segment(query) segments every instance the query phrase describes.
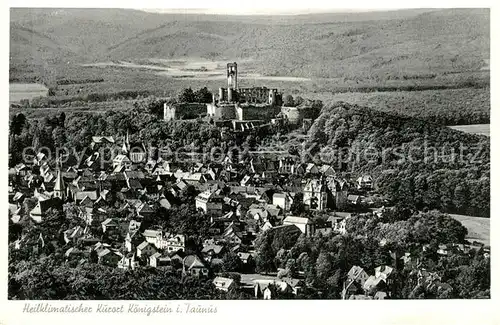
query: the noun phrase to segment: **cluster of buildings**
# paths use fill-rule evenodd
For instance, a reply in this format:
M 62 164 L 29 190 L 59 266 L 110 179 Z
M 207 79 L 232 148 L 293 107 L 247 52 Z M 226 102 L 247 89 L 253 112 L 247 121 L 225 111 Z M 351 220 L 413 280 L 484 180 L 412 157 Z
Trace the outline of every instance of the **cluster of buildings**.
M 301 123 L 308 125 L 317 116 L 319 112 L 313 109 L 309 102 L 297 107 L 289 107 L 283 106 L 283 95 L 277 89 L 264 87 L 240 88 L 238 85 L 238 67 L 236 62 L 227 64 L 227 88 L 219 88 L 218 93 L 212 95 L 213 100 L 212 103 L 204 104 L 190 103 L 164 104 L 164 120 L 168 121 L 177 119 L 183 116 L 195 117 L 198 116 L 204 116 L 211 119 L 219 125 L 223 125 L 227 124 L 237 131 L 244 131 L 249 128 L 254 128 L 269 124 L 286 123 L 297 125 Z
M 52 165 L 43 152 L 35 156 L 31 163 L 22 163 L 9 170 L 9 208 L 11 221 L 16 224 L 23 218 L 28 218 L 37 223 L 43 222 L 50 208 L 62 210 L 66 202 L 75 207 L 83 225 L 64 230 L 64 240 L 68 248 L 66 254 L 67 259 L 81 258 L 82 263 L 92 254 L 98 263 L 123 269 L 133 269 L 139 267 L 166 267 L 183 274 L 205 276 L 222 263 L 223 256 L 229 252 L 235 253 L 250 270 L 255 255 L 253 244 L 258 234 L 267 230 L 312 235 L 317 231 L 315 224 L 307 218 L 296 216 L 291 212 L 294 205 L 300 203 L 306 209 L 317 211 L 340 211 L 352 204 L 349 198 L 351 190 L 357 190 L 358 184 L 352 183 L 336 174 L 331 166 L 301 163 L 292 156 L 276 157 L 257 156 L 245 161 L 236 162 L 228 157 L 221 163 L 181 163 L 152 157 L 149 153 L 130 150 L 131 144 L 127 136 L 121 145 L 111 136 L 93 136 L 90 155 L 79 164 L 71 166 Z M 179 203 L 183 194 L 189 187 L 195 192 L 194 204 L 196 209 L 204 213 L 210 221 L 210 236 L 205 240 L 201 252 L 186 254 L 187 234 L 169 232 L 161 228 L 145 229 L 141 221 L 153 218 L 160 207 L 168 209 Z M 120 153 L 106 165 L 101 164 L 99 154 L 103 145 Z M 46 243 L 41 235 L 36 244 L 20 237 L 15 243 L 16 249 L 26 245 L 34 245 L 37 250 Z M 89 229 L 97 224 L 106 239 L 96 238 Z M 327 228 L 342 229 L 342 219 L 337 216 Z M 110 215 L 110 210 L 122 212 L 120 217 Z M 266 289 L 259 283 L 259 296 Z M 324 226 L 319 231 L 325 231 Z

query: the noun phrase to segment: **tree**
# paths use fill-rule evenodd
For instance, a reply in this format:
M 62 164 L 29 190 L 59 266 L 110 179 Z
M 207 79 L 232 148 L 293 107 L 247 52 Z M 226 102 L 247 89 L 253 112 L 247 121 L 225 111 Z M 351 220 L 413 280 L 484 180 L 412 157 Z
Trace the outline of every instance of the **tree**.
M 305 100 L 300 96 L 297 96 L 294 100 L 294 102 L 295 106 L 299 106 L 304 103 Z
M 295 260 L 296 259 L 288 259 L 286 263 L 285 270 L 287 271 L 287 275 L 290 277 L 296 277 L 297 273 L 297 264 Z
M 256 260 L 256 264 L 257 272 L 262 273 L 267 273 L 275 270 L 275 266 L 274 262 L 275 258 L 275 254 L 272 247 L 272 238 L 269 234 L 269 230 L 260 235 L 260 237 L 257 241 L 256 246 L 257 253 Z
M 333 268 L 333 260 L 331 254 L 327 252 L 322 251 L 318 256 L 316 263 L 316 271 L 317 275 L 320 280 L 325 280 L 332 274 Z
M 225 272 L 238 272 L 242 269 L 242 264 L 241 260 L 237 254 L 233 252 L 228 252 L 230 253 L 225 254 L 222 260 L 223 264 L 222 265 L 222 270 Z
M 54 144 L 56 148 L 62 148 L 66 143 L 66 136 L 65 129 L 62 127 L 59 126 L 55 128 L 54 129 L 52 133 L 52 137 L 54 140 Z
M 20 113 L 18 114 L 16 114 L 12 119 L 10 126 L 10 133 L 13 135 L 19 135 L 21 132 L 26 122 L 26 118 L 24 114 Z
M 202 87 L 204 88 L 199 89 L 194 95 L 195 102 L 200 103 L 211 103 L 212 101 L 212 93 L 208 91 L 207 87 Z
M 286 95 L 283 102 L 283 105 L 289 107 L 294 107 L 295 105 L 294 100 L 292 95 Z
M 293 215 L 298 215 L 296 216 L 302 215 L 305 211 L 305 206 L 303 202 L 303 193 L 299 193 L 301 192 L 297 193 L 296 193 L 293 199 L 293 201 L 290 207 L 290 210 Z
M 195 95 L 192 89 L 190 87 L 185 89 L 178 95 L 179 102 L 190 103 L 194 102 L 195 100 Z

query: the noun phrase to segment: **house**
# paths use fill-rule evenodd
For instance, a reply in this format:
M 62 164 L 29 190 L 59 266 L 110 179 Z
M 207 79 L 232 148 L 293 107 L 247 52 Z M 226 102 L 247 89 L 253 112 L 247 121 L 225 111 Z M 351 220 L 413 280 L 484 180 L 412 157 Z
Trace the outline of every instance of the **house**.
M 315 175 L 319 173 L 319 170 L 317 166 L 313 163 L 308 163 L 305 168 L 305 173 L 309 175 Z
M 170 266 L 171 264 L 171 259 L 169 256 L 165 256 L 158 252 L 156 252 L 149 257 L 149 265 L 152 267 L 156 267 L 154 268 L 165 266 Z
M 170 209 L 172 207 L 173 203 L 173 202 L 170 198 L 170 201 L 166 196 L 162 194 L 159 198 L 159 200 L 158 202 L 160 206 L 166 209 Z
M 442 244 L 441 243 L 438 247 L 437 254 L 442 255 L 448 255 L 449 253 L 449 249 L 448 245 Z
M 104 265 L 116 267 L 122 258 L 121 254 L 117 252 L 113 251 L 108 248 L 105 248 L 98 251 L 98 263 Z
M 135 269 L 139 267 L 139 260 L 138 262 L 135 258 L 135 254 L 130 254 L 126 256 L 125 256 L 120 260 L 118 264 L 118 268 L 123 269 Z
M 311 210 L 315 210 L 322 211 L 326 209 L 328 205 L 328 188 L 322 180 L 316 179 L 310 179 L 306 184 L 303 190 L 303 203 L 308 206 Z
M 357 186 L 358 189 L 363 190 L 372 190 L 373 188 L 373 180 L 371 176 L 369 175 L 364 175 L 362 176 L 361 176 L 356 180 Z
M 233 222 L 231 222 L 226 228 L 223 232 L 222 237 L 226 242 L 233 245 L 237 245 L 242 244 L 245 239 L 244 235 L 243 234 Z
M 274 280 L 256 280 L 254 285 L 254 289 L 255 297 L 257 298 L 261 298 L 265 300 L 271 300 L 276 294 L 276 288 L 274 285 Z
M 272 197 L 272 204 L 275 205 L 279 207 L 285 211 L 289 211 L 293 202 L 293 198 L 290 193 L 286 192 L 282 193 L 274 193 Z
M 92 149 L 94 149 L 100 145 L 107 144 L 107 145 L 111 145 L 115 143 L 115 141 L 113 137 L 111 136 L 92 136 L 92 141 L 91 145 Z
M 23 207 L 17 207 L 16 205 L 10 204 L 9 205 L 9 211 L 11 211 L 11 216 L 10 220 L 14 223 L 18 223 L 21 219 Z
M 130 230 L 127 233 L 125 240 L 125 248 L 127 252 L 131 252 L 135 250 L 137 246 L 145 240 L 144 236 L 140 233 L 138 229 L 134 230 Z
M 386 282 L 383 278 L 374 276 L 373 275 L 368 277 L 363 286 L 363 289 L 368 293 L 377 291 L 381 290 L 385 290 L 386 286 Z
M 80 238 L 82 238 L 85 234 L 87 229 L 83 229 L 81 226 L 77 226 L 67 230 L 63 232 L 65 242 L 67 243 L 71 242 L 75 242 Z
M 332 166 L 328 165 L 322 165 L 319 169 L 319 173 L 323 175 L 324 176 L 333 176 L 335 175 L 335 171 Z
M 330 216 L 326 221 L 330 222 L 333 230 L 340 233 L 341 234 L 345 234 L 347 233 L 346 226 L 348 218 L 350 218 L 351 214 L 349 213 L 335 212 L 334 215 Z
M 219 277 L 218 275 L 213 281 L 213 283 L 217 289 L 223 291 L 227 292 L 236 286 L 236 284 L 234 280 L 229 278 L 223 277 Z
M 364 283 L 363 288 L 366 293 L 373 293 L 378 291 L 382 291 L 386 292 L 388 287 L 392 284 L 392 280 L 391 276 L 394 272 L 394 269 L 389 266 L 383 265 L 375 268 L 375 275 L 369 276 Z
M 241 261 L 244 265 L 248 265 L 252 263 L 253 258 L 251 254 L 243 252 L 237 252 L 237 254 Z
M 185 174 L 181 177 L 183 181 L 190 185 L 197 186 L 206 182 L 207 181 L 205 177 L 202 173 L 183 173 Z
M 298 236 L 303 232 L 294 224 L 288 224 L 284 225 L 276 226 L 268 230 L 268 231 L 273 232 L 279 232 L 283 234 L 284 237 L 284 235 L 291 236 Z
M 225 250 L 224 251 L 224 246 L 220 245 L 212 244 L 208 244 L 210 245 L 205 245 L 202 250 L 202 254 L 205 260 L 209 261 L 214 258 L 221 258 Z
M 347 198 L 348 202 L 353 205 L 359 205 L 361 202 L 361 196 L 357 195 L 348 195 Z
M 67 260 L 72 259 L 73 259 L 76 257 L 82 257 L 86 254 L 81 250 L 79 250 L 79 249 L 75 247 L 72 247 L 67 250 L 66 251 L 64 255 L 65 256 Z
M 375 275 L 377 278 L 380 277 L 384 279 L 385 280 L 387 280 L 393 272 L 394 270 L 392 267 L 384 265 L 375 268 Z
M 119 227 L 119 223 L 115 220 L 111 218 L 109 218 L 107 219 L 101 223 L 102 228 L 104 233 L 114 230 L 117 230 Z
M 361 287 L 363 287 L 357 282 L 352 280 L 346 279 L 348 280 L 344 281 L 344 286 L 342 292 L 341 291 L 341 296 L 343 300 L 347 299 L 351 299 L 351 297 L 357 294 L 361 291 Z
M 298 294 L 303 286 L 303 281 L 296 279 L 281 279 L 283 280 L 275 279 L 259 279 L 254 281 L 254 290 L 256 298 L 261 298 L 265 300 L 273 299 L 276 295 L 278 293 Z
M 307 236 L 312 236 L 314 233 L 315 228 L 313 222 L 307 218 L 289 216 L 284 219 L 283 224 L 284 225 L 294 225 L 298 227 L 302 233 L 303 233 Z
M 137 248 L 137 256 L 140 257 L 148 257 L 152 255 L 157 252 L 157 251 L 156 247 L 152 244 L 146 241 L 145 241 L 138 245 Z
M 47 212 L 50 208 L 54 208 L 60 210 L 62 210 L 62 202 L 59 198 L 45 197 L 39 197 L 39 200 L 37 204 L 30 212 L 30 217 L 36 222 L 41 222 L 43 218 L 46 214 Z
M 161 245 L 162 246 L 161 248 L 166 250 L 168 253 L 180 251 L 184 251 L 185 249 L 185 236 L 180 234 L 169 234 L 166 239 Z
M 163 233 L 161 230 L 147 229 L 142 233 L 146 241 L 154 245 L 159 248 L 160 248 L 162 239 L 163 239 Z
M 382 291 L 377 291 L 374 296 L 374 299 L 377 300 L 382 300 L 386 299 L 388 295 L 387 294 L 386 292 Z
M 140 202 L 134 206 L 134 207 L 138 217 L 144 218 L 148 217 L 153 216 L 155 212 L 153 208 L 146 203 Z
M 21 204 L 24 200 L 25 198 L 25 194 L 20 192 L 16 192 L 12 199 L 12 202 L 19 204 Z
M 198 256 L 194 255 L 188 255 L 184 258 L 182 263 L 183 267 L 182 271 L 184 276 L 190 275 L 191 276 L 200 277 L 204 277 L 208 276 L 209 272 L 208 268 L 206 267 L 204 263 Z
M 363 268 L 358 266 L 353 266 L 350 270 L 347 275 L 347 280 L 349 281 L 353 281 L 357 282 L 362 286 L 363 286 L 369 276 Z
M 211 214 L 222 215 L 223 197 L 220 195 L 221 191 L 219 190 L 213 191 L 207 190 L 197 195 L 195 201 L 195 205 L 197 209 L 201 209 L 204 213 Z
M 132 161 L 126 156 L 122 154 L 119 154 L 114 158 L 112 163 L 113 167 L 114 170 L 117 171 L 122 169 L 127 170 L 129 170 L 132 164 Z

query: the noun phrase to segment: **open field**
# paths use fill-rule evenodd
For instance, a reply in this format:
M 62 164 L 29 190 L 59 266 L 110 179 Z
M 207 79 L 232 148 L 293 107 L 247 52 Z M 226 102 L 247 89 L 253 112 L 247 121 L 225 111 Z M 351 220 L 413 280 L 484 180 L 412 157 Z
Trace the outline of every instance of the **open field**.
M 478 134 L 489 136 L 490 136 L 490 124 L 477 124 L 473 125 L 462 125 L 450 126 L 450 128 L 461 131 L 469 133 Z
M 280 89 L 284 93 L 327 102 L 340 100 L 377 109 L 434 121 L 442 125 L 489 124 L 489 10 L 405 10 L 357 15 L 337 14 L 278 17 L 223 17 L 207 15 L 165 15 L 134 10 L 106 9 L 101 10 L 73 9 L 12 9 L 10 19 L 11 34 L 10 51 L 10 81 L 43 83 L 54 92 L 52 104 L 42 106 L 71 102 L 68 109 L 88 110 L 82 98 L 89 96 L 107 99 L 106 95 L 129 91 L 164 97 L 173 96 L 186 87 L 196 89 L 207 87 L 212 93 L 225 86 L 226 62 L 238 62 L 239 87 L 263 86 Z M 103 108 L 92 106 L 98 113 L 118 105 L 114 103 Z M 61 84 L 59 80 L 76 80 L 82 81 Z M 34 57 L 31 47 L 40 49 Z
M 150 70 L 161 76 L 183 79 L 214 80 L 225 80 L 226 76 L 225 70 L 227 61 L 214 61 L 203 59 L 173 59 L 169 60 L 163 59 L 151 59 L 148 64 L 140 64 L 132 62 L 123 61 L 113 62 L 104 62 L 88 64 L 83 64 L 84 67 L 108 67 L 127 68 L 139 70 Z M 310 78 L 286 76 L 266 76 L 259 73 L 252 73 L 252 65 L 248 64 L 238 75 L 238 80 L 265 80 L 288 81 L 298 81 L 296 82 L 310 81 Z M 251 63 L 244 61 L 239 64 Z
M 164 60 L 181 60 L 185 58 L 202 58 L 215 61 L 253 62 L 252 72 L 265 76 L 315 78 L 337 78 L 353 82 L 432 78 L 437 74 L 487 69 L 489 60 L 489 9 L 402 10 L 362 15 L 312 15 L 279 17 L 230 17 L 224 20 L 221 16 L 201 15 L 165 15 L 134 10 L 106 9 L 101 10 L 69 9 L 12 9 L 10 17 L 11 36 L 10 49 L 10 63 L 12 78 L 22 77 L 26 73 L 38 74 L 48 79 L 63 66 L 94 63 L 159 59 Z M 30 51 L 30 47 L 36 47 L 38 51 Z
M 13 103 L 14 102 L 19 102 L 20 100 L 27 99 L 29 100 L 36 97 L 43 96 L 48 96 L 48 88 L 41 84 L 31 83 L 11 83 L 9 86 L 9 102 Z
M 469 216 L 452 214 L 450 216 L 459 221 L 468 229 L 468 234 L 466 238 L 470 241 L 477 241 L 485 244 L 486 245 L 490 245 L 490 218 L 485 218 Z

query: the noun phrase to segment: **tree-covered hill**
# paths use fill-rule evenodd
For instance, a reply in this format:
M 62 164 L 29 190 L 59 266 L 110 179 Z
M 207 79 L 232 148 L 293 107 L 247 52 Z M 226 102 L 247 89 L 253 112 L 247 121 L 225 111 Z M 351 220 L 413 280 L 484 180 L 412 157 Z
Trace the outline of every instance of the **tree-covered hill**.
M 51 60 L 56 63 L 73 64 L 101 61 L 120 60 L 203 58 L 213 60 L 244 60 L 253 62 L 256 72 L 266 75 L 353 79 L 364 79 L 419 78 L 434 73 L 457 71 L 475 71 L 483 67 L 489 58 L 489 9 L 402 10 L 383 13 L 345 13 L 341 15 L 316 14 L 296 16 L 246 16 L 180 15 L 152 13 L 134 10 L 112 9 L 12 9 L 11 14 L 11 34 L 17 36 L 10 41 L 11 67 L 21 64 L 39 65 L 37 51 L 28 51 L 24 43 L 32 42 L 34 47 L 42 48 L 50 46 Z
M 490 195 L 490 145 L 488 137 L 464 133 L 418 119 L 394 115 L 340 102 L 324 106 L 321 114 L 309 131 L 309 139 L 306 146 L 319 162 L 330 163 L 346 172 L 351 172 L 355 175 L 367 173 L 373 175 L 380 190 L 390 195 L 394 201 L 404 203 L 419 209 L 431 209 L 436 208 L 446 212 L 460 213 L 478 216 L 489 217 Z

